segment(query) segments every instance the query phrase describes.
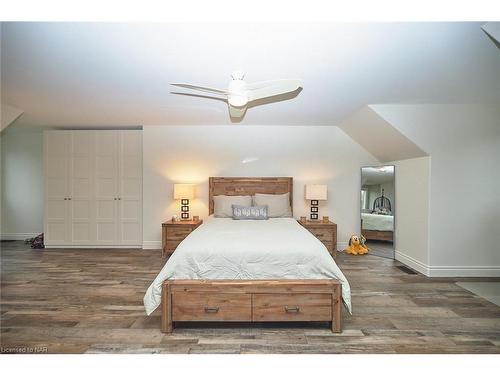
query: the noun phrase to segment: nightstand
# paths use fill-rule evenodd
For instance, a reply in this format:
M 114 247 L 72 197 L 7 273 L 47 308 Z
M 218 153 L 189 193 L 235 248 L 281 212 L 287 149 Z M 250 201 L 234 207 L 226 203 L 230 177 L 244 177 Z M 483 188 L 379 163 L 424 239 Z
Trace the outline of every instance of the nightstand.
M 337 249 L 337 225 L 332 222 L 325 223 L 320 220 L 316 221 L 312 221 L 308 220 L 304 222 L 297 220 L 299 224 L 306 228 L 308 230 L 324 244 L 334 259 L 336 259 Z
M 162 223 L 162 257 L 169 256 L 173 253 L 178 245 L 182 241 L 194 230 L 200 226 L 203 222 L 203 220 L 194 221 L 190 220 L 180 221 L 175 221 L 169 220 L 169 221 Z

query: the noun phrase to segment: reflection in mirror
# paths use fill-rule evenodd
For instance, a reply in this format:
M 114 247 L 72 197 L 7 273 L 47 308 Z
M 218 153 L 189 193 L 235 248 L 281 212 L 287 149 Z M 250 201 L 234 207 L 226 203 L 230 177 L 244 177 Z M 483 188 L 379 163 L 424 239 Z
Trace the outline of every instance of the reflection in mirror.
M 379 167 L 365 167 L 361 168 L 361 233 L 366 239 L 366 244 L 370 250 L 368 254 L 394 259 L 394 248 L 393 244 L 394 238 L 395 188 L 395 173 L 394 166 L 381 166 Z

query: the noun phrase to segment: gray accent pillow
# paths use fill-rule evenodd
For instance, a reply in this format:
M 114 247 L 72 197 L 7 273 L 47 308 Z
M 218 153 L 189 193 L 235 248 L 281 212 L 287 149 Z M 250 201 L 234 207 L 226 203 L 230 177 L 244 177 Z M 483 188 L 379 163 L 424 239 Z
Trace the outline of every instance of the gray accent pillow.
M 218 195 L 213 197 L 214 205 L 214 217 L 219 218 L 230 218 L 233 216 L 232 209 L 232 205 L 252 206 L 252 196 L 234 196 L 222 195 Z
M 289 193 L 281 194 L 264 194 L 256 193 L 253 198 L 253 205 L 256 206 L 268 205 L 268 215 L 270 218 L 287 217 L 291 217 L 292 215 L 289 198 Z
M 233 220 L 268 220 L 268 206 L 250 206 L 232 205 L 233 216 L 232 214 Z

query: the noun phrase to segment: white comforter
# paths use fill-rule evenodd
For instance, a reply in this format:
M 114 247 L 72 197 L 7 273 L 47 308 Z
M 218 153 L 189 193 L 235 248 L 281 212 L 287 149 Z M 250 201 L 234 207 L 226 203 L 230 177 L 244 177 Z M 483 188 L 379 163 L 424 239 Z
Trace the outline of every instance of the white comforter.
M 144 297 L 144 305 L 148 316 L 161 304 L 161 290 L 162 282 L 167 279 L 338 279 L 342 284 L 342 294 L 344 302 L 351 313 L 351 300 L 349 283 L 321 242 L 292 218 L 279 218 L 264 220 L 237 220 L 209 217 L 205 222 L 182 241 L 148 289 Z
M 390 215 L 380 215 L 376 214 L 362 213 L 362 229 L 366 230 L 387 231 L 394 231 L 394 216 Z

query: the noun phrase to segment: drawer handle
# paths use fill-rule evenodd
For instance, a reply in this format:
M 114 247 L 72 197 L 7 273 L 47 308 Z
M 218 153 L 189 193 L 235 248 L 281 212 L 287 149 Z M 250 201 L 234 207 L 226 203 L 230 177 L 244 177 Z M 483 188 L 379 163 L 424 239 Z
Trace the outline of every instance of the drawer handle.
M 291 307 L 285 306 L 284 308 L 286 313 L 299 313 L 300 309 L 299 307 L 295 306 L 296 307 Z
M 206 307 L 204 308 L 205 312 L 206 313 L 217 313 L 219 311 L 219 307 Z

